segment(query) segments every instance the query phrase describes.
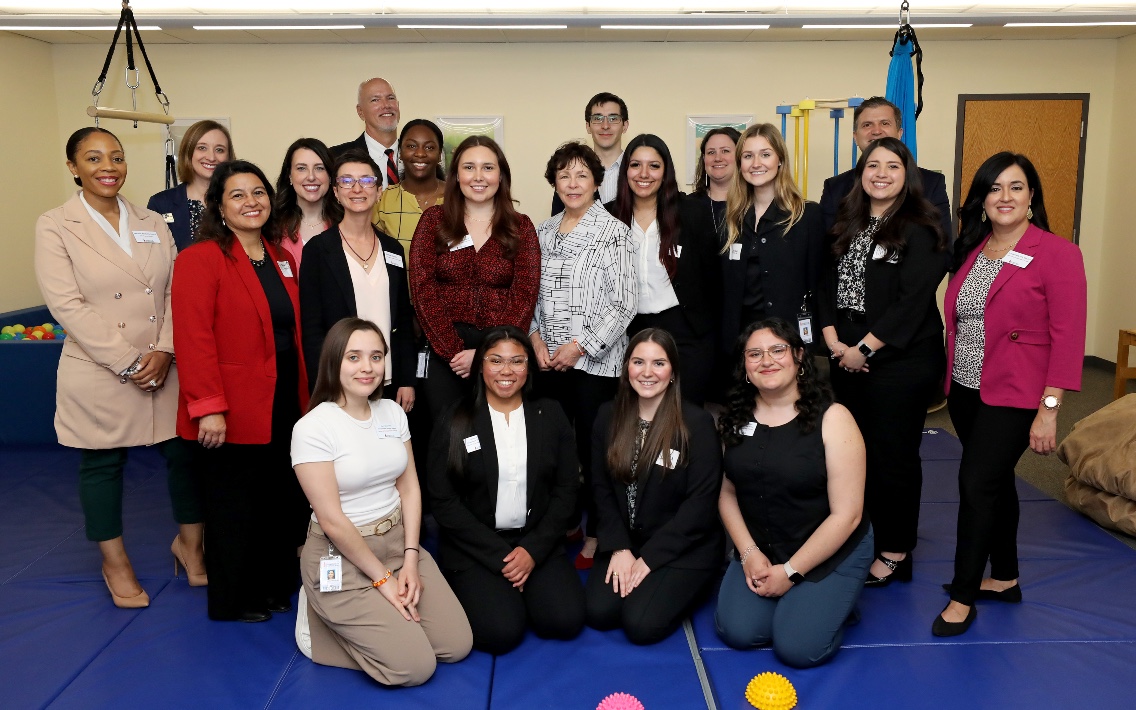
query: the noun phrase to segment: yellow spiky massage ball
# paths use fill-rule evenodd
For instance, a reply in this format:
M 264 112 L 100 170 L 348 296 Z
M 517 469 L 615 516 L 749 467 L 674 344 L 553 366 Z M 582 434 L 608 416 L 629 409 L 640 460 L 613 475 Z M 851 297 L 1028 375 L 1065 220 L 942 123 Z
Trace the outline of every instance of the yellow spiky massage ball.
M 797 705 L 797 695 L 794 687 L 790 681 L 782 675 L 772 672 L 764 672 L 754 677 L 748 684 L 745 693 L 746 699 L 758 710 L 789 710 Z

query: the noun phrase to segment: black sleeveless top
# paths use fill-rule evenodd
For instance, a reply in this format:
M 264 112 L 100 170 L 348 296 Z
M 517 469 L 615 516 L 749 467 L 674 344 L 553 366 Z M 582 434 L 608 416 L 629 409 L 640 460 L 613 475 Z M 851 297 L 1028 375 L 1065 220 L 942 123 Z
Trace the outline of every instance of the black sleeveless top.
M 800 548 L 830 514 L 825 453 L 820 424 L 823 412 L 814 431 L 808 434 L 802 433 L 796 419 L 776 427 L 755 423 L 753 436 L 742 436 L 740 444 L 726 449 L 724 456 L 724 475 L 734 484 L 743 520 L 759 548 L 772 564 L 784 564 Z M 869 522 L 865 509 L 859 525 L 840 548 L 829 558 L 804 575 L 806 580 L 816 582 L 823 579 L 844 560 L 860 542 L 868 530 Z

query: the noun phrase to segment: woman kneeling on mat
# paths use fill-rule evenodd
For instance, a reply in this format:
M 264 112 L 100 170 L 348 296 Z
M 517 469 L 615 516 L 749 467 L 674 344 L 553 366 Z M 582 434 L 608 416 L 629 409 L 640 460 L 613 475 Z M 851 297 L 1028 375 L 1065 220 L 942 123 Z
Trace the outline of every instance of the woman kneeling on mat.
M 526 333 L 511 325 L 489 330 L 474 356 L 474 392 L 442 417 L 431 441 L 428 472 L 434 515 L 442 531 L 439 547 L 441 565 L 467 613 L 477 648 L 496 654 L 508 653 L 523 640 L 527 622 L 540 637 L 570 639 L 578 635 L 584 624 L 584 592 L 578 575 L 563 550 L 564 532 L 575 507 L 579 474 L 573 431 L 561 407 L 551 399 L 525 400 L 533 385 L 528 373 L 537 361 Z
M 630 641 L 637 644 L 653 644 L 669 636 L 700 600 L 723 560 L 723 538 L 715 507 L 721 480 L 721 453 L 712 418 L 705 410 L 681 399 L 677 350 L 674 338 L 665 330 L 650 327 L 637 333 L 628 344 L 615 400 L 601 408 L 592 432 L 594 487 L 598 517 L 598 550 L 586 589 L 587 624 L 600 630 L 622 627 Z
M 775 653 L 787 666 L 811 667 L 828 661 L 840 647 L 843 626 L 859 596 L 873 558 L 873 535 L 864 508 L 865 452 L 863 439 L 849 410 L 834 401 L 829 387 L 820 379 L 796 328 L 778 317 L 753 323 L 741 333 L 742 354 L 725 414 L 718 423 L 726 448 L 719 511 L 739 556 L 730 563 L 720 589 L 716 617 L 717 634 L 731 647 L 746 649 L 772 642 Z
M 319 664 L 362 670 L 384 685 L 418 686 L 433 676 L 437 661 L 458 662 L 470 652 L 472 635 L 461 606 L 428 553 L 420 548 L 421 498 L 405 413 L 395 402 L 381 398 L 387 346 L 377 325 L 359 318 L 345 318 L 330 329 L 324 342 L 310 411 L 294 426 L 291 461 L 314 513 L 301 556 L 302 587 L 296 629 L 297 643 L 304 654 Z

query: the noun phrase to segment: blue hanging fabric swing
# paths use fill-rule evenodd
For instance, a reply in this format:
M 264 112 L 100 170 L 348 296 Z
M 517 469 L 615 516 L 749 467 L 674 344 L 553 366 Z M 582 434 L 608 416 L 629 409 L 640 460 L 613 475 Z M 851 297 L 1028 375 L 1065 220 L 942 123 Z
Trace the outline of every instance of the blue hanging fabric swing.
M 924 80 L 921 68 L 922 52 L 914 31 L 908 21 L 908 4 L 905 0 L 901 7 L 900 19 L 901 25 L 894 38 L 888 73 L 885 97 L 900 109 L 903 133 L 902 140 L 917 160 L 917 138 L 916 121 L 923 108 L 922 91 Z M 912 62 L 914 56 L 915 68 L 913 73 Z M 916 86 L 916 75 L 919 81 Z

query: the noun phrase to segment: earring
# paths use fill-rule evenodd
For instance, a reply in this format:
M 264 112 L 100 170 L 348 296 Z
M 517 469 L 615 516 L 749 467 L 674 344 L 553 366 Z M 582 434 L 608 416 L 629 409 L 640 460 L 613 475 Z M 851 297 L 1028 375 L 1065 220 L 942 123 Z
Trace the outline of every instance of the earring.
M 1031 205 L 1027 207 L 1027 219 L 1032 220 L 1033 216 L 1032 205 Z
M 987 220 L 987 216 L 984 210 L 983 210 L 980 215 L 980 221 L 982 222 L 986 222 Z

